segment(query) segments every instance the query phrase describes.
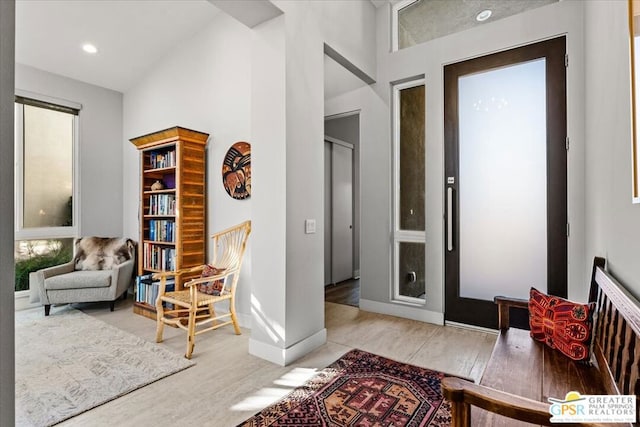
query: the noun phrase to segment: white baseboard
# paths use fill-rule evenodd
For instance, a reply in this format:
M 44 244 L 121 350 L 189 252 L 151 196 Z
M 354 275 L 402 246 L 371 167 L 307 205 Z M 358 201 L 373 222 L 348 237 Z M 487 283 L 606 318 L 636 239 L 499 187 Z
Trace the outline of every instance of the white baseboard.
M 383 303 L 376 301 L 360 299 L 359 307 L 361 310 L 400 317 L 435 324 L 440 325 L 444 325 L 444 313 L 435 312 L 401 303 Z
M 278 365 L 285 366 L 291 363 L 322 345 L 326 342 L 327 333 L 325 327 L 323 329 L 295 344 L 287 348 L 282 348 L 250 338 L 249 343 L 249 353 Z
M 30 293 L 29 289 L 24 291 L 18 291 L 14 293 L 14 310 L 16 311 L 29 309 L 42 306 L 39 302 L 37 303 L 30 303 L 29 301 L 30 297 Z
M 245 314 L 241 313 L 236 313 L 237 318 L 240 325 L 243 328 L 251 330 L 252 324 L 252 316 L 250 315 Z
M 498 335 L 499 330 L 472 325 L 449 321 L 445 321 L 445 325 L 462 329 L 466 329 L 476 331 L 487 333 L 495 335 Z

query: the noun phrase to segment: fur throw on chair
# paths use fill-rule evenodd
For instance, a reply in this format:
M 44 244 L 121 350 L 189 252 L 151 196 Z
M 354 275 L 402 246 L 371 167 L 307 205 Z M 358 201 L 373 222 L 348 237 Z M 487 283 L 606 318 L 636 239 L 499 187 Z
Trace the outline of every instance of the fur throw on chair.
M 75 270 L 103 270 L 112 269 L 116 266 L 124 262 L 133 258 L 135 253 L 135 243 L 132 239 L 120 238 L 84 237 L 76 240 L 75 245 L 75 251 L 74 264 Z

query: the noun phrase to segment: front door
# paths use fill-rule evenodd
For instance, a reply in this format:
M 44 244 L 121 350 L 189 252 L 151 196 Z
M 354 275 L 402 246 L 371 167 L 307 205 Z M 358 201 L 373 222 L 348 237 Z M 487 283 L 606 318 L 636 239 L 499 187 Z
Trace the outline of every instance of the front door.
M 497 329 L 497 309 L 492 300 L 495 295 L 528 298 L 530 286 L 566 298 L 567 288 L 567 193 L 565 36 L 510 50 L 445 66 L 445 287 L 445 320 Z

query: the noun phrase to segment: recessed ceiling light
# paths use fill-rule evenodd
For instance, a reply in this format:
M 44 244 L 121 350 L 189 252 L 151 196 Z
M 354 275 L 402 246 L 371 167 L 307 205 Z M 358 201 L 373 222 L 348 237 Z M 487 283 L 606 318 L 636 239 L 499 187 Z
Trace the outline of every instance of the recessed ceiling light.
M 87 53 L 92 54 L 96 54 L 97 52 L 98 51 L 96 46 L 92 44 L 88 43 L 84 43 L 86 44 L 83 44 L 82 49 Z
M 490 18 L 492 14 L 492 11 L 487 9 L 488 10 L 484 10 L 478 13 L 476 17 L 476 20 L 480 22 L 484 21 Z

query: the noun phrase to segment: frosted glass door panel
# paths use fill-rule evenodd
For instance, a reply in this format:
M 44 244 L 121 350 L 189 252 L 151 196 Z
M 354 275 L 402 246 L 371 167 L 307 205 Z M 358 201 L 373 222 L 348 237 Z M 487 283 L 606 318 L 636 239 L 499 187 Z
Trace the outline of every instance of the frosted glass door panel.
M 545 60 L 541 59 L 459 78 L 459 207 L 460 297 L 490 300 L 497 295 L 526 298 L 531 285 L 546 292 L 547 271 L 546 122 Z

